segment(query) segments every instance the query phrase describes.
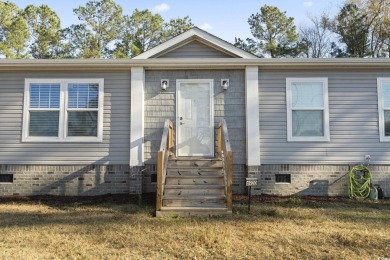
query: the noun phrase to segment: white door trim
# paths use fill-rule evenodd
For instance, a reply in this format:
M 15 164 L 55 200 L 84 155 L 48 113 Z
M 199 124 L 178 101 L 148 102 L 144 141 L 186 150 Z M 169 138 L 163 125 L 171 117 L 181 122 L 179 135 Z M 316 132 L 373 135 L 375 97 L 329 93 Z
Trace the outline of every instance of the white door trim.
M 176 82 L 176 155 L 180 157 L 179 152 L 178 146 L 179 138 L 179 130 L 180 132 L 179 125 L 180 121 L 179 116 L 180 118 L 179 111 L 180 88 L 180 87 L 182 83 L 207 83 L 209 84 L 210 92 L 210 127 L 210 143 L 211 141 L 210 149 L 210 153 L 208 154 L 196 154 L 184 155 L 187 156 L 209 156 L 213 157 L 214 155 L 214 89 L 214 80 L 212 79 L 177 79 Z

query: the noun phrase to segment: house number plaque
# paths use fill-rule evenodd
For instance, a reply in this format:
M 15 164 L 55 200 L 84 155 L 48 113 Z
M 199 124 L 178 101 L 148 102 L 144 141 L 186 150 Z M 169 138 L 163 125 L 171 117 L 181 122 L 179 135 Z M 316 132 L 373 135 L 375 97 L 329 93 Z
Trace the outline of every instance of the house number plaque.
M 257 186 L 258 184 L 258 179 L 256 178 L 246 178 L 246 186 Z

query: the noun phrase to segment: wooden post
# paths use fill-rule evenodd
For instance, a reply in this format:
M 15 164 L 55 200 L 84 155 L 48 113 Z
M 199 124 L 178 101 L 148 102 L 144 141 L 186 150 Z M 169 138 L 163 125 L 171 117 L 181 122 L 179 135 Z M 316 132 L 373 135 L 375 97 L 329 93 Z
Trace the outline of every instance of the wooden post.
M 219 123 L 217 131 L 217 147 L 218 157 L 221 158 L 222 156 L 222 148 L 223 150 L 222 145 L 222 125 L 223 124 Z
M 227 209 L 230 211 L 232 211 L 232 188 L 233 162 L 233 156 L 232 151 L 228 151 L 226 156 L 227 158 Z
M 156 205 L 156 209 L 157 211 L 161 210 L 162 206 L 162 200 L 163 196 L 162 192 L 162 188 L 163 182 L 162 184 L 163 179 L 164 163 L 164 151 L 160 151 L 158 152 L 157 163 L 157 190 Z
M 173 154 L 172 149 L 173 145 L 174 147 L 173 142 L 173 127 L 172 122 L 169 122 L 169 126 L 168 139 L 169 137 L 168 143 L 169 157 L 172 157 Z
M 162 137 L 160 148 L 157 155 L 157 183 L 156 206 L 156 210 L 159 211 L 161 210 L 163 202 L 164 185 L 166 172 L 166 168 L 168 164 L 168 159 L 171 154 L 171 149 L 173 145 L 173 124 L 168 118 L 165 122 Z

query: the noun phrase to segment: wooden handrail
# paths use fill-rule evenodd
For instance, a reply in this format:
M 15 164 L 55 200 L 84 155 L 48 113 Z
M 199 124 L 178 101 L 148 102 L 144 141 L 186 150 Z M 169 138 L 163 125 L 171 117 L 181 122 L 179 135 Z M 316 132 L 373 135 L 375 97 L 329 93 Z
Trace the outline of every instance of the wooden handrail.
M 221 160 L 222 158 L 224 175 L 225 187 L 225 192 L 227 203 L 227 209 L 232 212 L 232 188 L 233 166 L 233 156 L 230 144 L 227 127 L 225 119 L 222 119 L 218 126 L 217 131 L 217 150 L 218 156 Z
M 172 122 L 168 119 L 166 119 L 164 126 L 160 148 L 158 152 L 157 159 L 157 186 L 156 209 L 157 211 L 161 210 L 162 206 L 162 202 L 164 190 L 164 186 L 167 168 L 168 162 L 168 158 L 172 155 L 173 139 L 173 126 Z

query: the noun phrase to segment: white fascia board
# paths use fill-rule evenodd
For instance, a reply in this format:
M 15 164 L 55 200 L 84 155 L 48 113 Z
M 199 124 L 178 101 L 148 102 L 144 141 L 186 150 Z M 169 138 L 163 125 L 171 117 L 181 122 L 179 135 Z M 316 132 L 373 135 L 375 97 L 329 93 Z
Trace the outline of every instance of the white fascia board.
M 341 71 L 351 69 L 372 69 L 390 69 L 390 59 L 355 59 L 351 58 L 327 59 L 293 59 L 289 58 L 283 59 L 259 58 L 251 59 L 229 58 L 197 58 L 169 59 L 165 58 L 163 59 L 123 59 L 111 60 L 97 59 L 93 60 L 85 59 L 63 59 L 55 60 L 35 59 L 27 60 L 5 59 L 0 59 L 0 71 L 13 71 L 36 70 L 40 71 L 45 70 L 50 71 L 54 70 L 63 71 L 69 71 L 101 70 L 105 71 L 118 70 L 128 71 L 133 67 L 143 67 L 148 69 L 195 68 L 240 68 L 244 69 L 247 66 L 258 66 L 262 69 L 271 70 L 278 70 L 282 69 L 295 70 L 310 69 L 308 70 L 338 69 Z
M 193 37 L 197 37 L 204 40 L 221 49 L 236 55 L 241 58 L 250 59 L 256 59 L 257 57 L 249 53 L 238 48 L 227 42 L 200 29 L 195 27 L 190 30 L 171 39 L 143 53 L 133 58 L 134 59 L 148 59 L 160 53 Z
M 145 75 L 143 67 L 131 67 L 131 90 L 130 127 L 130 166 L 143 166 L 144 158 L 144 93 Z
M 343 71 L 350 69 L 360 69 L 364 70 L 369 69 L 390 69 L 390 59 L 339 59 L 281 59 L 261 58 L 251 59 L 229 58 L 185 58 L 181 59 L 173 58 L 169 59 L 166 58 L 162 59 L 156 59 L 132 60 L 128 61 L 131 66 L 142 66 L 146 68 L 218 68 L 225 67 L 244 68 L 248 66 L 257 66 L 265 70 L 279 70 L 283 69 L 287 70 L 318 70 L 331 69 Z
M 245 74 L 245 95 L 246 101 L 245 105 L 246 113 L 246 146 L 247 162 L 247 166 L 260 166 L 261 162 L 260 157 L 260 144 L 259 111 L 259 105 L 258 66 L 252 66 L 246 67 Z

